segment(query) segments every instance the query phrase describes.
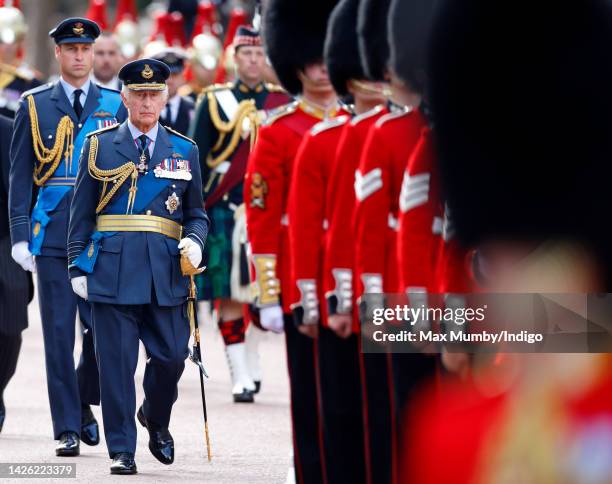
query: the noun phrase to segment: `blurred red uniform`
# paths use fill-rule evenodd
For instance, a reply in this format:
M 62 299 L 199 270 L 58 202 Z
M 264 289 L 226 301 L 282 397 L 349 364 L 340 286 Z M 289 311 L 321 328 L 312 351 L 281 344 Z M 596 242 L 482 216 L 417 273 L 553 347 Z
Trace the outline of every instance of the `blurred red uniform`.
M 390 112 L 383 106 L 354 117 L 345 127 L 339 142 L 337 157 L 331 171 L 326 198 L 326 210 L 329 226 L 324 257 L 323 288 L 327 302 L 329 314 L 350 314 L 354 309 L 353 278 L 355 250 L 353 220 L 356 200 L 353 180 L 362 154 L 364 144 L 371 127 L 382 117 Z M 353 324 L 353 332 L 359 334 L 359 322 L 355 316 Z
M 407 160 L 420 139 L 422 129 L 426 126 L 426 120 L 420 111 L 406 108 L 389 114 L 378 120 L 369 133 L 355 178 L 356 207 L 354 217 L 356 244 L 356 265 L 355 282 L 357 299 L 364 293 L 398 292 L 397 235 L 400 190 Z
M 323 287 L 321 281 L 323 261 L 323 254 L 328 227 L 326 197 L 331 172 L 342 132 L 350 118 L 344 115 L 316 124 L 305 137 L 297 153 L 288 201 L 289 229 L 289 241 L 292 249 L 291 253 L 292 289 L 289 297 L 294 316 L 300 323 L 306 323 L 320 321 L 322 325 L 327 326 L 327 313 L 322 295 Z
M 399 203 L 400 210 L 398 240 L 398 255 L 400 270 L 400 283 L 399 292 L 434 293 L 438 290 L 436 282 L 436 265 L 442 241 L 442 207 L 439 177 L 432 131 L 426 127 L 418 144 L 409 159 L 404 175 Z

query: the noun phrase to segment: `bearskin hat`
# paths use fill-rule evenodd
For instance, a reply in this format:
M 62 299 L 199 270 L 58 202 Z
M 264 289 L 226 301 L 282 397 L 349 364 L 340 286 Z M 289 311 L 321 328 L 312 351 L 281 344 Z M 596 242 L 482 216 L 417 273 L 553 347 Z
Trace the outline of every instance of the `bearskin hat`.
M 389 57 L 388 22 L 389 9 L 391 0 L 361 0 L 359 8 L 357 29 L 359 50 L 361 62 L 364 70 L 368 78 L 373 81 L 381 82 L 386 80 L 386 72 L 388 67 Z
M 347 81 L 353 79 L 366 79 L 359 57 L 357 31 L 357 19 L 360 0 L 341 0 L 334 9 L 329 19 L 324 49 L 324 55 L 330 79 L 336 92 L 341 96 L 348 96 Z
M 268 57 L 283 87 L 292 94 L 299 94 L 302 90 L 302 85 L 297 72 L 309 64 L 323 61 L 323 49 L 326 33 L 328 17 L 338 1 L 332 0 L 314 0 L 306 1 L 284 0 L 270 0 L 264 3 L 262 29 L 264 43 Z
M 427 48 L 430 35 L 432 20 L 438 0 L 391 0 L 391 4 L 388 19 L 388 31 L 390 51 L 390 66 L 393 72 L 410 87 L 414 90 L 422 92 L 425 86 L 426 78 Z
M 474 245 L 491 239 L 539 241 L 555 237 L 586 242 L 606 268 L 608 278 L 611 274 L 612 230 L 608 221 L 612 198 L 610 183 L 612 176 L 612 64 L 609 51 L 612 40 L 612 3 L 599 0 L 585 0 L 578 2 L 529 1 L 445 0 L 436 17 L 431 38 L 430 99 L 436 126 L 444 189 L 457 235 L 465 244 Z

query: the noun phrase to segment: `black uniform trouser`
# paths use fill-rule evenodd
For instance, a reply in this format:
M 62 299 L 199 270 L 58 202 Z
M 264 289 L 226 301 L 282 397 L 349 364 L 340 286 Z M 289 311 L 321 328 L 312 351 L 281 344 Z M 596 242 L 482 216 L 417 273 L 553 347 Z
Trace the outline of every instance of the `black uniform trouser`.
M 294 464 L 297 484 L 320 484 L 324 482 L 323 473 L 320 431 L 320 419 L 318 409 L 318 394 L 316 374 L 317 359 L 316 354 L 316 345 L 314 340 L 300 333 L 295 326 L 291 315 L 285 314 L 284 321 L 288 369 L 290 381 L 291 405 L 293 432 Z
M 3 399 L 3 393 L 15 372 L 22 342 L 22 337 L 21 333 L 13 334 L 4 334 L 0 333 L 0 403 Z
M 326 476 L 328 484 L 357 484 L 366 482 L 360 375 L 359 371 L 358 336 L 353 334 L 347 339 L 340 338 L 331 329 L 320 327 L 318 340 L 319 374 L 321 393 Z
M 395 429 L 394 422 L 392 376 L 391 357 L 387 354 L 365 354 L 359 351 L 362 390 L 366 461 L 366 470 L 369 484 L 387 484 L 392 482 L 392 473 L 395 453 L 394 440 Z

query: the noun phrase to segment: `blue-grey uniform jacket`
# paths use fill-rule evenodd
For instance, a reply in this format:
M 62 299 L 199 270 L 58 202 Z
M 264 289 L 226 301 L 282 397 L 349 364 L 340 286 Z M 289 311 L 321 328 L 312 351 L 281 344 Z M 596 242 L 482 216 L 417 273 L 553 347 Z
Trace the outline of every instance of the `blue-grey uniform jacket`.
M 16 114 L 10 152 L 11 160 L 9 198 L 10 227 L 12 244 L 22 241 L 30 242 L 30 251 L 35 255 L 66 257 L 66 245 L 70 204 L 77 172 L 79 155 L 87 133 L 126 119 L 127 112 L 121 100 L 119 92 L 101 87 L 91 82 L 80 119 L 78 119 L 61 83 L 57 81 L 40 86 L 23 94 Z M 33 172 L 38 163 L 34 150 L 32 130 L 28 99 L 32 95 L 36 109 L 40 139 L 46 149 L 51 149 L 56 141 L 57 129 L 61 119 L 68 114 L 74 125 L 74 147 L 72 157 L 66 161 L 62 155 L 61 162 L 53 174 L 38 191 L 37 202 L 32 211 Z
M 127 305 L 150 304 L 154 293 L 159 306 L 175 306 L 183 303 L 188 293 L 188 279 L 181 274 L 178 241 L 161 233 L 145 232 L 101 232 L 96 229 L 97 221 L 96 208 L 99 204 L 103 183 L 92 176 L 87 167 L 92 138 L 97 137 L 98 149 L 94 165 L 101 170 L 113 169 L 131 161 L 138 164 L 139 152 L 126 121 L 120 125 L 89 134 L 83 149 L 71 211 L 68 246 L 68 259 L 71 277 L 87 274 L 89 301 Z M 208 231 L 209 221 L 203 206 L 198 149 L 193 141 L 160 125 L 147 173 L 139 175 L 136 185 L 137 190 L 132 213 L 162 217 L 183 226 L 182 237 L 190 237 L 203 249 Z M 128 210 L 128 194 L 131 184 L 128 178 L 98 215 L 125 215 Z

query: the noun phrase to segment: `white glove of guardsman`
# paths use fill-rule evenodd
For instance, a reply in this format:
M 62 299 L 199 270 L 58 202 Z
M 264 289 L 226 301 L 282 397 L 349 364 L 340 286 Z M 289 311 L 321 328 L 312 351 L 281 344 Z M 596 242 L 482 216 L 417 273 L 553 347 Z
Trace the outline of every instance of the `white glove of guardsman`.
M 202 252 L 200 246 L 190 238 L 184 238 L 179 242 L 178 247 L 181 251 L 182 254 L 186 255 L 192 265 L 196 268 L 198 268 L 202 260 Z
M 260 324 L 266 329 L 276 333 L 282 333 L 284 329 L 283 311 L 280 305 L 274 305 L 259 309 L 260 317 Z
M 80 297 L 86 300 L 88 299 L 87 280 L 87 276 L 79 276 L 71 279 L 71 283 L 73 291 Z
M 14 261 L 22 267 L 25 271 L 36 272 L 36 266 L 34 257 L 30 251 L 28 247 L 28 242 L 24 241 L 15 243 L 12 247 L 11 254 Z

